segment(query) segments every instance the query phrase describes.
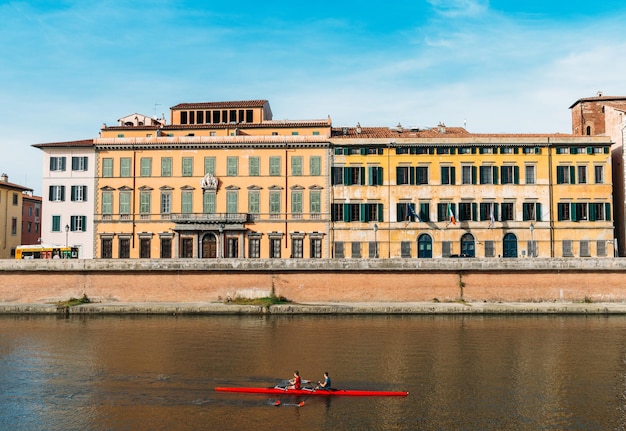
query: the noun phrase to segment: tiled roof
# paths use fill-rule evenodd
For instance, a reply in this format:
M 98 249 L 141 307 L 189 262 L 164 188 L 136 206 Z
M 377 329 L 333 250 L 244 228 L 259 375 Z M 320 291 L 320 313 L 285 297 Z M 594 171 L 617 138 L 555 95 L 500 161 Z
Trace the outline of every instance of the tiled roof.
M 247 108 L 262 107 L 269 102 L 266 100 L 250 100 L 248 101 L 235 101 L 213 102 L 184 103 L 179 104 L 172 107 L 169 109 L 197 109 L 236 108 Z
M 413 129 L 378 127 L 361 127 L 359 134 L 356 127 L 348 127 L 344 128 L 332 127 L 332 137 L 336 139 L 346 138 L 347 139 L 376 139 L 413 138 L 513 138 L 517 137 L 524 138 L 567 137 L 574 136 L 570 134 L 552 133 L 523 134 L 505 133 L 500 134 L 478 133 L 471 133 L 461 127 L 446 127 L 440 131 L 438 127 L 419 129 Z
M 596 96 L 587 98 L 583 98 L 579 99 L 575 102 L 569 107 L 570 109 L 580 103 L 587 102 L 608 101 L 606 102 L 613 101 L 621 101 L 626 102 L 626 96 L 606 96 L 602 95 L 600 96 Z
M 94 139 L 86 139 L 84 140 L 70 141 L 49 143 L 33 144 L 32 146 L 36 148 L 59 147 L 90 147 L 94 146 Z
M 0 187 L 8 188 L 16 190 L 25 191 L 34 191 L 31 188 L 20 185 L 14 183 L 6 182 L 0 180 Z

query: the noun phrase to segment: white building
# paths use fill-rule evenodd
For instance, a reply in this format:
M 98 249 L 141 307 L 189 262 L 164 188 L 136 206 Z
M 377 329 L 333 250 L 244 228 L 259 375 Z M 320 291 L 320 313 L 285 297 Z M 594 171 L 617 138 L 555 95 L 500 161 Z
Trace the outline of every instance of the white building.
M 44 152 L 43 162 L 41 239 L 42 243 L 58 245 L 66 245 L 78 248 L 80 258 L 90 259 L 94 257 L 94 225 L 93 221 L 94 203 L 96 195 L 95 184 L 96 160 L 93 139 L 86 140 L 32 145 Z

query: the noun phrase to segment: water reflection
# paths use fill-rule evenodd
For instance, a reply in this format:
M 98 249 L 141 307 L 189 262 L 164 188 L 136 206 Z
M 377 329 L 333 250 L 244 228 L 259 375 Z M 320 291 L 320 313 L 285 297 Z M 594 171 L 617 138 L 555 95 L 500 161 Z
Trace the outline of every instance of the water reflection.
M 518 429 L 621 429 L 624 425 L 626 377 L 626 317 L 536 316 L 311 316 L 85 317 L 22 317 L 0 316 L 0 384 L 4 395 L 0 402 L 0 421 L 9 429 L 115 429 L 142 430 L 165 429 L 234 429 L 379 430 L 448 429 L 485 430 Z M 286 397 L 277 408 L 274 397 L 213 392 L 214 386 L 270 386 L 290 377 L 297 368 L 304 379 L 319 380 L 324 370 L 330 371 L 334 386 L 353 389 L 410 390 L 409 398 L 308 398 L 304 407 L 296 407 L 300 400 Z

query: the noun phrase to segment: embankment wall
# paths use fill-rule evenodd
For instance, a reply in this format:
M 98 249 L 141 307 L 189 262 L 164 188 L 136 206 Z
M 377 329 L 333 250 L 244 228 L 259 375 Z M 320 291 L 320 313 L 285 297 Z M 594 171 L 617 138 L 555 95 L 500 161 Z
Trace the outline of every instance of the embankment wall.
M 300 260 L 296 259 L 140 260 L 0 260 L 0 303 L 50 303 L 86 296 L 93 302 L 217 302 L 237 297 L 257 298 L 274 294 L 296 302 L 412 302 L 453 301 L 461 299 L 473 302 L 531 302 L 564 301 L 626 302 L 626 259 L 526 259 L 390 259 Z

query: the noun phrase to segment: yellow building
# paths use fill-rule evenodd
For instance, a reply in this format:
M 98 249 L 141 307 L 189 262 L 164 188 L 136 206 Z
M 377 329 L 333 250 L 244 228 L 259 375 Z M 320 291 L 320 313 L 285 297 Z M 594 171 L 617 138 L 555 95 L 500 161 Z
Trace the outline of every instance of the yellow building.
M 120 119 L 118 126 L 102 128 L 100 138 L 96 139 L 98 196 L 96 204 L 95 225 L 96 256 L 102 258 L 207 258 L 222 257 L 245 258 L 273 257 L 314 258 L 329 257 L 330 245 L 325 237 L 329 229 L 328 210 L 328 140 L 331 129 L 330 119 L 306 121 L 274 121 L 267 100 L 234 102 L 181 104 L 171 108 L 171 123 L 135 114 Z
M 576 137 L 569 135 L 481 135 L 467 133 L 464 129 L 440 127 L 434 129 L 418 130 L 355 127 L 338 129 L 331 140 L 333 151 L 331 165 L 331 237 L 333 257 L 427 258 L 456 256 L 479 257 L 522 257 L 613 256 L 613 224 L 611 220 L 611 167 L 609 149 L 611 142 L 607 137 Z
M 14 258 L 16 247 L 21 244 L 22 232 L 22 218 L 23 196 L 23 192 L 32 192 L 32 189 L 16 184 L 9 182 L 6 174 L 0 175 L 0 259 Z

